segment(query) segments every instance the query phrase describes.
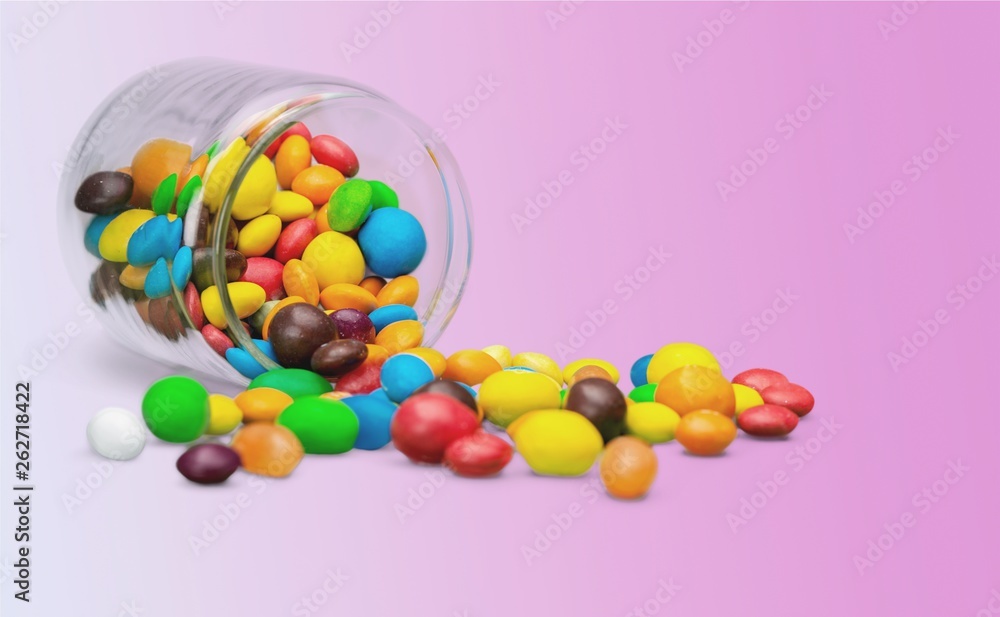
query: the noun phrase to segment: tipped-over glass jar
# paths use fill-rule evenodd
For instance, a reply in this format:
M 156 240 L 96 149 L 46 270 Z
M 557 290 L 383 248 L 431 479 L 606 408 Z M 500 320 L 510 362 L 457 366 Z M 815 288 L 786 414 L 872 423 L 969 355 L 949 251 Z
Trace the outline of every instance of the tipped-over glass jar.
M 69 274 L 110 334 L 128 348 L 155 359 L 243 384 L 255 371 L 279 367 L 272 345 L 263 341 L 263 321 L 285 293 L 280 265 L 298 258 L 293 279 L 306 269 L 323 284 L 358 285 L 375 294 L 387 279 L 407 274 L 419 281 L 419 294 L 412 304 L 423 331 L 422 346 L 432 345 L 448 324 L 462 296 L 471 257 L 471 222 L 465 183 L 441 135 L 379 93 L 349 81 L 319 75 L 198 58 L 160 66 L 129 79 L 97 109 L 81 131 L 62 170 L 60 192 L 60 240 Z M 351 287 L 329 292 L 331 306 L 315 303 L 328 313 L 369 297 Z M 393 208 L 398 207 L 413 217 L 371 216 L 383 208 Z M 318 242 L 310 257 L 301 252 L 326 233 L 336 242 Z M 340 203 L 330 194 L 352 181 L 355 190 L 341 192 Z M 233 284 L 249 278 L 255 283 L 250 292 Z M 301 223 L 286 236 L 284 232 L 298 220 L 313 220 L 317 224 Z M 412 302 L 407 292 L 386 302 Z M 294 142 L 283 155 L 278 148 L 286 138 Z M 422 226 L 426 249 L 414 236 Z M 303 167 L 316 168 L 302 176 Z

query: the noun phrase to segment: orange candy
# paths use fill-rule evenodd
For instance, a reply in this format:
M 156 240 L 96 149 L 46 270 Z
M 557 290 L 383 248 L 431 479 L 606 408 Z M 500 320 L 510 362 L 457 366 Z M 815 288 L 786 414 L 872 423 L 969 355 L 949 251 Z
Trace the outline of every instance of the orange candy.
M 312 161 L 309 142 L 302 135 L 291 135 L 280 146 L 274 160 L 278 182 L 282 189 L 290 189 L 297 175 L 309 167 Z
M 273 477 L 284 477 L 290 474 L 303 458 L 304 450 L 301 443 L 292 431 L 283 426 L 268 423 L 256 422 L 244 426 L 235 434 L 230 445 L 240 458 L 242 467 L 250 473 Z
M 295 192 L 308 198 L 316 207 L 326 203 L 335 189 L 345 182 L 343 174 L 334 168 L 323 165 L 313 165 L 299 172 L 294 178 L 291 184 L 291 189 Z
M 204 179 L 204 176 L 209 160 L 208 154 L 202 154 L 192 162 L 178 183 L 178 194 L 193 176 L 198 176 Z
M 447 361 L 444 355 L 440 352 L 432 348 L 424 347 L 417 347 L 407 351 L 407 353 L 417 356 L 426 362 L 430 367 L 433 373 L 436 378 L 441 378 L 447 369 Z
M 412 276 L 404 275 L 396 278 L 385 284 L 376 295 L 378 306 L 380 307 L 392 304 L 401 304 L 413 307 L 418 297 L 419 291 L 419 284 L 416 278 Z
M 366 344 L 368 351 L 367 361 L 370 361 L 379 364 L 384 363 L 389 357 L 389 352 L 382 346 L 375 344 Z
M 481 350 L 470 350 L 457 351 L 447 358 L 447 363 L 443 378 L 461 382 L 467 385 L 472 386 L 482 383 L 489 375 L 501 371 L 502 367 L 492 356 Z
M 279 390 L 265 387 L 246 390 L 235 397 L 234 401 L 243 413 L 243 418 L 245 423 L 261 421 L 266 422 L 273 422 L 281 412 L 293 402 L 291 396 Z
M 711 456 L 720 454 L 730 445 L 737 435 L 736 425 L 731 418 L 713 410 L 696 410 L 688 413 L 682 417 L 676 428 L 675 438 L 685 449 L 693 454 L 705 456 Z
M 411 320 L 402 320 L 388 325 L 379 332 L 376 337 L 376 344 L 386 349 L 390 356 L 420 346 L 423 340 L 424 331 L 423 326 L 419 321 Z
M 288 296 L 300 296 L 305 302 L 316 306 L 319 302 L 320 294 L 317 280 L 311 269 L 305 263 L 298 259 L 291 259 L 285 265 L 282 271 L 282 284 Z
M 630 436 L 621 436 L 613 439 L 607 444 L 600 462 L 600 477 L 609 495 L 623 499 L 636 499 L 646 494 L 654 481 L 658 470 L 658 460 L 652 448 L 644 440 Z
M 262 338 L 268 341 L 269 329 L 270 324 L 274 317 L 280 309 L 294 303 L 305 302 L 305 299 L 299 296 L 288 296 L 277 303 L 266 316 L 262 325 Z
M 360 286 L 347 283 L 336 283 L 323 289 L 318 300 L 326 310 L 337 310 L 347 308 L 352 308 L 367 314 L 372 312 L 377 306 L 376 297 L 367 290 Z
M 689 365 L 677 369 L 667 374 L 657 385 L 654 396 L 655 401 L 673 409 L 682 416 L 694 410 L 711 409 L 731 418 L 735 415 L 736 401 L 732 385 L 719 372 L 707 367 L 695 365 Z
M 178 178 L 188 169 L 192 150 L 190 145 L 168 139 L 158 138 L 149 141 L 142 145 L 133 157 L 131 168 L 134 185 L 131 205 L 138 207 L 149 207 L 151 194 L 161 182 L 172 174 L 177 174 Z M 183 186 L 178 182 L 178 192 Z
M 377 276 L 368 276 L 361 281 L 360 286 L 376 296 L 386 284 L 386 280 L 384 278 Z
M 589 378 L 598 378 L 603 379 L 612 383 L 616 383 L 613 377 L 608 371 L 601 367 L 596 365 L 587 365 L 575 371 L 566 385 L 571 386 L 577 382 Z
M 327 214 L 329 205 L 325 204 L 317 210 L 311 218 L 312 218 L 316 221 L 318 233 L 322 233 L 332 231 L 332 228 L 330 227 Z

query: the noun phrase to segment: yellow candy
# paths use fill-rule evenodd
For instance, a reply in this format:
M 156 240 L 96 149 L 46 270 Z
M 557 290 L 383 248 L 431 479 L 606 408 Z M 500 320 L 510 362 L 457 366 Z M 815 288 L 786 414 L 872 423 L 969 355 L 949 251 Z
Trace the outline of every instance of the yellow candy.
M 376 335 L 376 344 L 386 349 L 390 356 L 417 347 L 422 343 L 424 330 L 423 326 L 419 321 L 411 320 L 404 320 L 389 324 Z
M 282 272 L 282 280 L 284 289 L 289 296 L 298 296 L 314 306 L 318 304 L 320 296 L 319 287 L 314 274 L 301 260 L 291 259 L 285 265 Z
M 416 347 L 407 351 L 408 354 L 414 355 L 425 361 L 430 367 L 433 373 L 436 378 L 441 378 L 445 371 L 447 366 L 447 362 L 445 356 L 440 352 L 432 348 L 422 347 Z
M 511 360 L 511 366 L 521 366 L 526 367 L 547 375 L 560 384 L 563 382 L 563 374 L 557 362 L 553 359 L 545 354 L 532 352 L 523 352 L 514 356 Z
M 588 472 L 603 449 L 603 439 L 593 424 L 580 413 L 556 409 L 531 411 L 520 419 L 511 435 L 518 451 L 535 473 L 542 475 L 565 476 L 578 476 Z
M 647 368 L 647 375 L 648 383 L 659 383 L 666 375 L 679 368 L 690 365 L 705 366 L 721 374 L 721 368 L 716 359 L 710 351 L 703 347 L 692 343 L 681 342 L 669 344 L 661 348 L 654 354 Z
M 142 291 L 144 288 L 145 280 L 152 266 L 137 267 L 129 265 L 124 268 L 119 276 L 119 281 L 121 285 L 129 289 Z
M 206 433 L 212 435 L 222 435 L 230 433 L 233 430 L 243 421 L 243 412 L 233 399 L 227 396 L 219 394 L 211 394 L 209 397 L 209 406 L 210 410 L 209 423 Z
M 367 314 L 372 312 L 376 307 L 376 298 L 369 291 L 358 285 L 343 283 L 337 283 L 324 288 L 320 294 L 319 301 L 325 310 L 337 310 L 347 308 L 352 308 Z
M 483 351 L 495 359 L 501 367 L 505 369 L 512 366 L 511 350 L 507 347 L 503 345 L 493 345 L 483 348 Z
M 628 406 L 625 418 L 625 427 L 628 434 L 634 435 L 654 444 L 667 442 L 674 439 L 676 427 L 680 420 L 680 415 L 667 406 L 656 402 L 638 402 Z
M 290 222 L 304 218 L 309 218 L 314 212 L 314 208 L 311 202 L 306 198 L 298 194 L 291 191 L 278 191 L 273 196 L 267 213 L 277 216 L 284 222 Z
M 416 278 L 408 275 L 404 275 L 396 278 L 388 282 L 379 292 L 376 297 L 380 307 L 392 304 L 402 304 L 413 307 L 416 302 L 419 292 L 419 284 Z
M 737 416 L 747 409 L 765 404 L 760 394 L 752 388 L 741 384 L 732 384 L 736 402 L 735 413 Z
M 614 383 L 618 382 L 620 375 L 618 370 L 610 363 L 603 360 L 591 358 L 587 358 L 574 361 L 566 365 L 563 372 L 563 379 L 568 383 L 573 374 L 582 367 L 590 365 L 597 366 L 605 370 L 613 379 Z
M 321 290 L 337 283 L 359 284 L 365 275 L 365 262 L 357 243 L 351 238 L 338 232 L 330 231 L 318 235 L 307 246 L 301 259 L 313 270 Z
M 251 166 L 237 192 L 231 212 L 233 218 L 237 220 L 249 220 L 266 213 L 277 189 L 277 178 L 273 163 L 265 156 L 261 155 Z M 222 204 L 240 166 L 246 158 L 250 150 L 242 138 L 237 138 L 218 158 L 217 162 L 208 173 L 208 179 L 205 185 L 204 202 L 210 212 L 215 213 Z
M 109 261 L 122 263 L 127 262 L 127 248 L 129 240 L 133 234 L 141 225 L 155 216 L 151 210 L 129 209 L 119 214 L 106 226 L 100 237 L 98 245 L 99 251 L 102 257 Z
M 234 282 L 227 284 L 228 294 L 239 319 L 245 319 L 258 310 L 266 300 L 266 293 L 263 288 L 252 282 Z M 227 328 L 227 324 L 222 307 L 220 295 L 216 286 L 207 287 L 202 293 L 201 298 L 203 312 L 211 324 L 221 329 Z
M 560 385 L 545 374 L 526 371 L 501 371 L 488 376 L 479 388 L 478 401 L 483 410 L 485 417 L 498 426 L 506 427 L 526 413 L 536 410 L 558 408 L 560 404 Z
M 265 387 L 261 387 L 244 391 L 235 397 L 235 404 L 242 410 L 244 422 L 253 422 L 258 421 L 273 422 L 283 410 L 294 402 L 291 396 L 277 389 Z
M 265 317 L 261 330 L 263 339 L 268 341 L 269 327 L 271 322 L 278 311 L 280 309 L 290 304 L 301 302 L 305 302 L 304 297 L 291 295 L 278 302 Z
M 374 344 L 366 344 L 368 351 L 367 362 L 383 362 L 389 358 L 389 352 L 382 346 Z
M 275 245 L 282 228 L 282 221 L 278 216 L 271 214 L 265 214 L 253 219 L 240 230 L 236 249 L 247 257 L 256 257 L 265 255 Z

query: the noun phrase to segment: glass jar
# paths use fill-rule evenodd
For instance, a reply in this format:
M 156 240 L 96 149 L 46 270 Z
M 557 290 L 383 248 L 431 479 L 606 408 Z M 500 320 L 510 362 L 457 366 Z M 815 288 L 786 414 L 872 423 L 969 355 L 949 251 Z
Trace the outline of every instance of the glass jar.
M 128 167 L 139 147 L 153 138 L 166 138 L 190 145 L 193 159 L 216 145 L 217 151 L 204 174 L 209 184 L 218 153 L 241 137 L 250 147 L 215 213 L 204 205 L 205 186 L 197 192 L 183 218 L 183 245 L 210 250 L 213 282 L 217 284 L 229 336 L 267 370 L 279 366 L 254 345 L 236 314 L 226 286 L 225 249 L 235 227 L 230 215 L 235 196 L 254 161 L 295 122 L 304 122 L 313 135 L 330 134 L 349 144 L 360 160 L 359 178 L 383 181 L 398 193 L 400 208 L 412 213 L 422 224 L 427 238 L 427 252 L 414 274 L 422 286 L 415 308 L 425 330 L 423 346 L 432 345 L 447 326 L 461 298 L 470 265 L 472 234 L 467 189 L 440 130 L 434 130 L 382 95 L 351 81 L 294 71 L 215 60 L 191 59 L 155 67 L 127 81 L 94 112 L 79 134 L 62 169 L 60 181 L 60 240 L 69 274 L 111 336 L 130 349 L 163 362 L 244 384 L 248 381 L 205 341 L 188 310 L 183 290 L 172 284 L 169 296 L 153 300 L 120 284 L 122 264 L 103 260 L 85 248 L 85 232 L 95 217 L 74 207 L 74 198 L 83 180 L 94 173 Z

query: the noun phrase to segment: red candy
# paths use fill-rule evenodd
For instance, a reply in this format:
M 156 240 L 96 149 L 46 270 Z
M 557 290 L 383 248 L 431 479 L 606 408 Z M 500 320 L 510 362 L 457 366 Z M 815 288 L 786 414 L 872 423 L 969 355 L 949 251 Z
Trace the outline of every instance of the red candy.
M 390 426 L 390 432 L 394 446 L 415 463 L 440 463 L 444 457 L 446 448 L 455 441 L 473 433 L 480 427 L 476 415 L 470 414 L 467 407 L 455 399 L 442 394 L 426 393 L 413 396 L 405 400 L 396 411 Z
M 227 349 L 233 348 L 235 345 L 227 335 L 220 329 L 210 324 L 206 324 L 201 329 L 201 333 L 208 344 L 215 352 L 224 357 Z
M 812 394 L 805 388 L 799 385 L 791 383 L 779 383 L 768 387 L 760 393 L 765 403 L 786 407 L 800 417 L 809 413 L 813 408 L 815 402 Z
M 445 449 L 443 461 L 445 466 L 449 468 L 458 475 L 468 477 L 484 477 L 498 474 L 510 461 L 513 454 L 513 447 L 501 438 L 478 429 L 473 433 L 455 440 Z
M 200 330 L 204 324 L 204 315 L 200 299 L 200 295 L 194 284 L 189 282 L 185 288 L 184 299 L 187 311 L 195 328 Z
M 347 178 L 355 176 L 359 170 L 359 161 L 357 156 L 349 146 L 339 139 L 330 135 L 318 135 L 313 137 L 310 143 L 311 152 L 318 163 L 337 169 Z
M 247 261 L 247 268 L 240 281 L 255 283 L 263 288 L 266 294 L 267 300 L 279 300 L 285 297 L 282 279 L 284 265 L 280 261 L 265 257 L 249 257 Z
M 769 386 L 781 383 L 787 383 L 788 379 L 783 374 L 770 369 L 756 368 L 747 370 L 738 374 L 732 379 L 732 383 L 744 385 L 753 389 L 760 393 Z
M 798 423 L 798 416 L 787 408 L 779 405 L 765 404 L 747 409 L 738 416 L 737 423 L 742 430 L 751 435 L 765 437 L 785 436 L 796 428 Z
M 304 218 L 292 222 L 286 226 L 279 236 L 274 249 L 274 259 L 283 264 L 292 259 L 300 259 L 306 247 L 318 234 L 317 223 L 312 219 Z
M 266 156 L 273 159 L 278 150 L 285 140 L 292 135 L 302 135 L 307 141 L 311 139 L 311 133 L 303 123 L 299 122 L 293 125 L 283 133 L 273 142 L 268 147 L 265 151 Z
M 340 377 L 336 382 L 335 390 L 339 392 L 344 392 L 357 395 L 362 394 L 367 394 L 381 387 L 380 377 L 383 361 L 374 360 L 369 357 L 362 365 Z

